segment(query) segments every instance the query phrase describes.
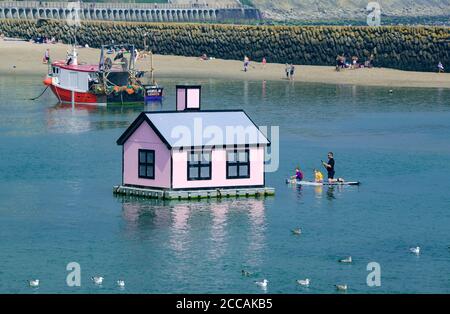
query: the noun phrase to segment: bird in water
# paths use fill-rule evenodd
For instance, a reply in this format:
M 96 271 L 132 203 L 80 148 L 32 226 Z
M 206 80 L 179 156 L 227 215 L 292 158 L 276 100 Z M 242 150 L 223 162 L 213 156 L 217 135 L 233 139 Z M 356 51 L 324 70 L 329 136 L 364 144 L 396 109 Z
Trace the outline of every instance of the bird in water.
M 32 279 L 34 280 L 29 280 L 28 282 L 29 286 L 35 288 L 39 287 L 40 282 L 39 279 Z
M 101 285 L 103 282 L 104 278 L 100 276 L 95 276 L 91 277 L 92 281 L 97 285 Z
M 418 246 L 416 247 L 410 248 L 410 252 L 411 252 L 417 255 L 420 255 L 420 247 Z
M 296 283 L 302 286 L 308 287 L 310 283 L 310 279 L 308 278 L 307 278 L 303 280 L 299 280 L 295 281 L 298 282 Z
M 340 291 L 347 291 L 348 289 L 348 288 L 347 284 L 341 284 L 343 285 L 337 284 L 339 285 L 335 285 L 336 289 Z
M 301 228 L 296 228 L 292 230 L 291 229 L 292 234 L 297 235 L 301 235 L 302 233 L 302 232 Z
M 242 276 L 248 277 L 252 276 L 252 273 L 248 271 L 244 270 L 241 271 Z
M 268 285 L 268 281 L 269 282 L 267 279 L 263 279 L 263 281 L 255 281 L 255 284 L 259 286 L 263 289 L 266 289 Z
M 123 280 L 117 280 L 117 283 L 118 287 L 123 288 L 125 287 L 125 281 Z
M 350 255 L 349 257 L 342 259 L 339 260 L 340 263 L 345 263 L 349 264 L 347 263 L 352 263 L 352 258 Z

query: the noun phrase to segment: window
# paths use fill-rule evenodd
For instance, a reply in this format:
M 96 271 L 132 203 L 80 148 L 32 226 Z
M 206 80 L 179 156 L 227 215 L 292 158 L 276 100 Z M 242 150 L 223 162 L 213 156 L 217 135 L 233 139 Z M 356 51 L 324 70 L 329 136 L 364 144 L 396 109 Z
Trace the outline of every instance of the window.
M 249 149 L 244 149 L 246 150 L 241 150 L 227 151 L 227 179 L 231 179 L 250 178 L 250 170 Z
M 138 174 L 139 178 L 152 179 L 156 178 L 155 177 L 155 151 L 153 150 L 140 150 L 138 151 L 139 157 L 139 165 Z
M 211 180 L 211 152 L 191 151 L 188 155 L 188 163 L 187 168 L 188 173 L 187 176 L 189 181 L 194 180 Z

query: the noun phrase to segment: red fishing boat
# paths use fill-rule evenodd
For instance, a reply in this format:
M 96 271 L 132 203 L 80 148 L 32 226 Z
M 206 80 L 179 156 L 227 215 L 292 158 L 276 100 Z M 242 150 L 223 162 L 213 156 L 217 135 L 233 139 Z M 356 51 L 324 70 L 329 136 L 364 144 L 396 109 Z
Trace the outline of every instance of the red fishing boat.
M 50 88 L 61 103 L 104 105 L 111 103 L 127 104 L 128 103 L 143 103 L 145 98 L 148 85 L 143 84 L 141 80 L 145 73 L 144 71 L 135 70 L 136 52 L 134 45 L 125 44 L 127 45 L 102 45 L 99 64 L 82 64 L 78 63 L 78 54 L 75 47 L 68 54 L 66 60 L 62 61 L 57 61 L 52 63 L 50 72 L 44 80 L 44 84 Z

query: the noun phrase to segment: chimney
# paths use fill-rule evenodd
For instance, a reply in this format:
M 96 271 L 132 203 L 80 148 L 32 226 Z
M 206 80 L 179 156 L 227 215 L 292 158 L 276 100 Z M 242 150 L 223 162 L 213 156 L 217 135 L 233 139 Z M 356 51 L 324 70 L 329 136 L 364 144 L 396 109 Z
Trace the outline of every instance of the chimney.
M 176 111 L 196 111 L 200 110 L 201 106 L 201 86 L 176 85 Z

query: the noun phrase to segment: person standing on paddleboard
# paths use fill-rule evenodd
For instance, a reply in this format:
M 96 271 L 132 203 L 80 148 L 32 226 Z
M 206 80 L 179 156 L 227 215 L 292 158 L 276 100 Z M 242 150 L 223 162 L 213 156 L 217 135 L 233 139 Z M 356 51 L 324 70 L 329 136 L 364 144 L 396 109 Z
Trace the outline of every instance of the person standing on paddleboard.
M 328 179 L 329 183 L 332 183 L 337 181 L 334 179 L 335 173 L 335 163 L 334 156 L 332 152 L 329 152 L 328 155 L 328 162 L 326 162 L 322 161 L 323 166 L 326 168 L 328 176 Z
M 328 182 L 330 183 L 334 183 L 338 182 L 342 183 L 345 181 L 342 178 L 334 179 L 335 173 L 335 163 L 334 156 L 333 152 L 329 152 L 328 155 L 328 161 L 327 163 L 322 161 L 322 163 L 326 169 L 327 170 L 328 178 Z

